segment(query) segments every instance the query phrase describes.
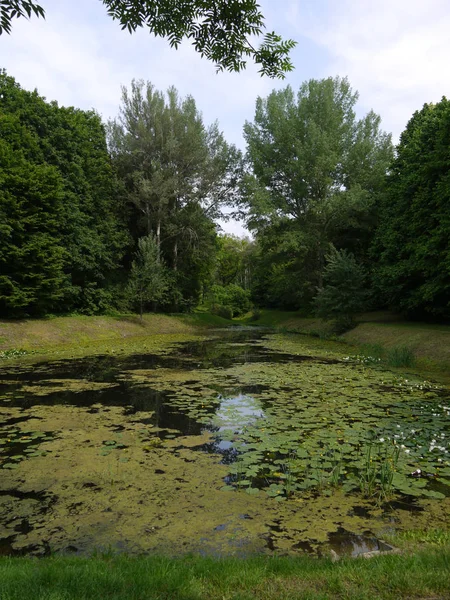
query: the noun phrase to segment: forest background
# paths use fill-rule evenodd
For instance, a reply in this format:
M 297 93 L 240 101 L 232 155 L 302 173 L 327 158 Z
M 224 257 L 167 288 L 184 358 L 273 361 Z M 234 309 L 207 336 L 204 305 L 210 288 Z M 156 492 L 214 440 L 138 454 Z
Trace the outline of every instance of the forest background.
M 13 318 L 75 313 L 94 314 L 125 310 L 183 312 L 204 304 L 225 317 L 240 315 L 254 306 L 297 310 L 335 320 L 339 329 L 349 327 L 355 313 L 368 309 L 390 308 L 411 318 L 444 321 L 450 318 L 450 102 L 444 98 L 438 104 L 427 104 L 412 116 L 395 149 L 375 112 L 356 118 L 357 95 L 345 77 L 306 81 L 297 91 L 288 86 L 256 101 L 254 121 L 244 124 L 245 153 L 226 141 L 217 123 L 205 124 L 193 97 L 182 98 L 174 87 L 159 92 L 150 82 L 134 81 L 123 93 L 119 116 L 105 124 L 96 112 L 62 107 L 20 87 L 4 70 L 0 77 L 0 317 Z M 215 222 L 231 210 L 249 229 L 253 239 L 221 235 Z

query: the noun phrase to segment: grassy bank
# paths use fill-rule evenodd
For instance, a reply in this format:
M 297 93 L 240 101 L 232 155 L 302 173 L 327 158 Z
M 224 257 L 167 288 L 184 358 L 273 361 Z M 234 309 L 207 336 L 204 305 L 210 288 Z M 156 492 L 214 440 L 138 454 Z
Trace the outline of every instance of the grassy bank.
M 375 358 L 383 358 L 389 363 L 392 356 L 392 362 L 389 366 L 409 367 L 414 364 L 423 369 L 445 372 L 450 370 L 450 326 L 411 322 L 405 321 L 390 313 L 379 312 L 361 315 L 357 320 L 356 328 L 334 339 L 348 343 L 354 348 L 349 348 L 349 353 L 356 354 L 371 355 Z M 298 313 L 270 310 L 263 310 L 258 320 L 250 321 L 254 324 L 283 330 L 326 337 L 330 332 L 330 326 L 319 319 L 300 317 Z M 402 354 L 408 358 L 410 364 L 395 364 L 395 357 Z
M 176 559 L 152 557 L 108 557 L 80 558 L 62 557 L 42 559 L 1 559 L 0 564 L 0 599 L 5 600 L 139 600 L 209 600 L 215 598 L 223 600 L 303 600 L 343 599 L 348 600 L 376 599 L 380 600 L 419 599 L 436 600 L 450 597 L 450 548 L 423 551 L 413 554 L 384 556 L 368 560 L 362 559 L 353 560 L 349 559 L 334 563 L 327 559 L 291 558 L 214 559 L 191 557 Z
M 73 352 L 75 348 L 80 350 L 89 349 L 101 351 L 111 343 L 122 343 L 129 346 L 136 340 L 146 338 L 155 340 L 160 337 L 199 335 L 209 328 L 236 325 L 257 325 L 285 331 L 327 337 L 330 331 L 329 326 L 319 319 L 300 317 L 298 313 L 272 310 L 262 310 L 257 320 L 247 318 L 231 321 L 206 312 L 199 312 L 188 315 L 145 314 L 142 321 L 135 315 L 101 316 L 76 316 L 14 321 L 0 321 L 0 355 L 18 349 L 39 354 Z M 450 326 L 408 322 L 388 313 L 369 313 L 359 317 L 355 328 L 336 339 L 349 344 L 349 353 L 380 358 L 390 366 L 408 367 L 415 366 L 427 371 L 450 372 Z
M 198 334 L 210 327 L 221 327 L 231 325 L 230 321 L 217 316 L 206 313 L 196 313 L 189 315 L 179 315 L 145 314 L 142 321 L 136 315 L 102 316 L 75 316 L 9 321 L 4 320 L 0 321 L 0 352 L 7 353 L 13 349 L 22 349 L 26 351 L 40 354 L 67 349 L 82 348 L 89 346 L 100 346 L 104 343 L 119 341 L 129 342 L 134 339 L 145 337 Z

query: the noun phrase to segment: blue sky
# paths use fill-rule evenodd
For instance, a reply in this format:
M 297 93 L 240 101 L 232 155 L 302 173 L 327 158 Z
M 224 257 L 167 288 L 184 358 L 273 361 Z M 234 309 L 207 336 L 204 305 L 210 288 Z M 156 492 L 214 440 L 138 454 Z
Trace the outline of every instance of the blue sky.
M 243 148 L 242 127 L 246 120 L 252 120 L 256 96 L 265 96 L 273 89 L 289 84 L 297 89 L 305 79 L 339 75 L 348 77 L 354 89 L 360 92 L 358 111 L 361 115 L 371 109 L 381 115 L 383 129 L 392 133 L 395 142 L 414 111 L 427 102 L 435 102 L 450 93 L 450 2 L 445 0 L 264 0 L 260 2 L 268 29 L 299 42 L 292 56 L 296 69 L 282 82 L 260 77 L 252 65 L 240 74 L 216 73 L 214 66 L 196 54 L 188 44 L 177 50 L 171 49 L 165 40 L 156 39 L 143 30 L 131 35 L 110 19 L 100 0 L 40 0 L 46 11 L 46 19 L 15 20 L 11 36 L 0 36 L 0 64 L 26 89 L 36 89 L 49 100 L 86 109 L 94 108 L 106 119 L 115 117 L 119 110 L 121 85 L 129 85 L 133 78 L 149 80 L 160 90 L 174 85 L 182 95 L 192 94 L 207 124 L 217 119 L 227 139 Z M 225 228 L 236 233 L 242 232 L 238 225 L 228 224 Z

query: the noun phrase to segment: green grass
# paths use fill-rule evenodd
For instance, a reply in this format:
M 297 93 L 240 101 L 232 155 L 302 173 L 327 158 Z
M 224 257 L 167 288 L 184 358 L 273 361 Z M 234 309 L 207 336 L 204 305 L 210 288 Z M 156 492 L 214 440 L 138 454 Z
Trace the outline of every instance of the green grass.
M 251 321 L 249 317 L 245 322 L 249 324 L 271 327 L 283 332 L 299 333 L 346 343 L 354 348 L 349 348 L 349 353 L 379 358 L 389 366 L 403 368 L 416 367 L 428 376 L 442 378 L 449 381 L 450 365 L 450 325 L 409 322 L 394 314 L 386 311 L 362 314 L 358 317 L 356 327 L 343 335 L 334 336 L 330 325 L 317 318 L 308 318 L 297 312 L 287 312 L 275 310 L 262 310 L 258 321 Z
M 194 326 L 207 327 L 225 327 L 237 325 L 232 321 L 205 311 L 197 311 L 193 313 L 185 315 L 177 315 L 177 317 Z
M 277 557 L 273 558 L 217 559 L 190 557 L 175 559 L 156 557 L 130 557 L 126 556 L 82 558 L 61 557 L 42 559 L 29 559 L 17 558 L 0 560 L 0 600 L 258 600 L 325 600 L 329 599 L 356 600 L 444 599 L 450 597 L 450 547 L 441 548 L 408 555 L 381 556 L 370 560 L 361 559 L 353 560 L 349 559 L 334 563 L 327 559 Z
M 51 353 L 58 349 L 71 346 L 75 348 L 110 342 L 137 339 L 150 338 L 163 335 L 201 334 L 205 329 L 212 327 L 226 327 L 234 324 L 232 322 L 217 316 L 201 312 L 190 314 L 177 314 L 173 315 L 159 314 L 145 314 L 142 321 L 137 315 L 131 314 L 108 316 L 70 316 L 41 319 L 13 320 L 0 320 L 0 352 L 11 355 L 19 349 L 40 354 Z

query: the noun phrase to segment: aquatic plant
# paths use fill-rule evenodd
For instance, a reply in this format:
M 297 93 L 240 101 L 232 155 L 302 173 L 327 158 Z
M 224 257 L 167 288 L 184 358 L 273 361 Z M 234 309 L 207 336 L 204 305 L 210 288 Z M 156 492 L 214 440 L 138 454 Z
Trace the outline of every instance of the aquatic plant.
M 388 366 L 393 367 L 401 368 L 402 367 L 413 367 L 415 363 L 415 356 L 413 351 L 409 348 L 405 346 L 398 346 L 390 349 L 387 354 L 387 362 Z
M 386 443 L 384 439 L 380 438 L 377 443 L 371 443 L 366 447 L 364 461 L 360 472 L 359 479 L 361 492 L 368 497 L 372 497 L 376 496 L 379 500 L 387 500 L 391 498 L 394 488 L 393 489 L 394 474 L 396 473 L 400 455 L 400 447 L 394 444 Z
M 13 359 L 34 353 L 33 351 L 29 351 L 24 349 L 16 349 L 12 348 L 14 349 L 0 350 L 0 359 Z

